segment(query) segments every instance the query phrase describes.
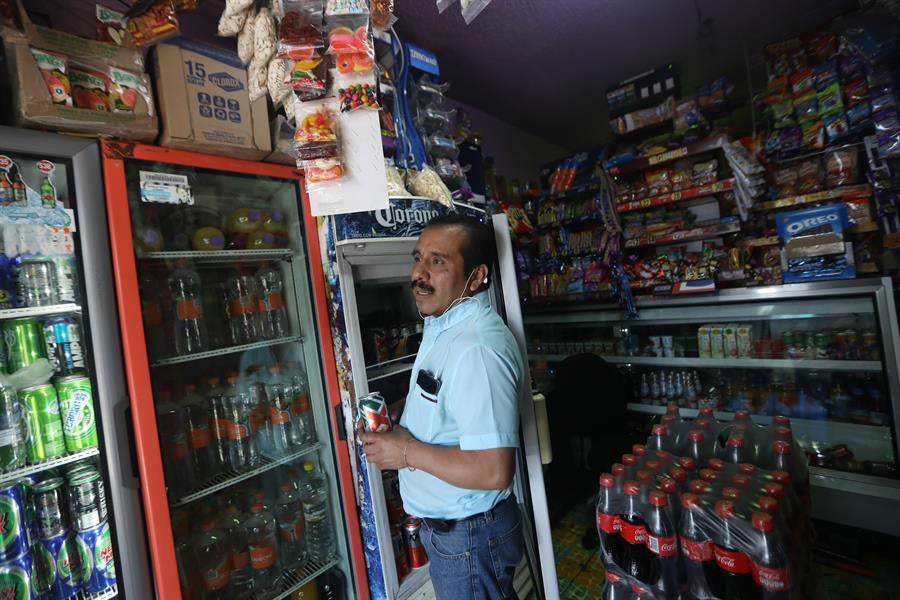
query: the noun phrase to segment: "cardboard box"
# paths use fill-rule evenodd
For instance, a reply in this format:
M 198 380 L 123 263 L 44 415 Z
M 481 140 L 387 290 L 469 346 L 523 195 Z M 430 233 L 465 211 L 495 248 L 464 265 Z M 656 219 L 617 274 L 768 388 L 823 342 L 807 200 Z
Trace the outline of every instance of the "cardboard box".
M 266 96 L 250 103 L 246 69 L 235 54 L 181 38 L 177 38 L 157 45 L 154 49 L 154 74 L 162 126 L 159 144 L 163 146 L 254 160 L 262 159 L 272 152 Z
M 133 47 L 122 47 L 83 38 L 32 24 L 19 4 L 23 30 L 0 28 L 14 90 L 13 99 L 13 124 L 20 126 L 105 135 L 134 140 L 152 142 L 158 134 L 158 124 L 153 103 L 150 79 L 144 72 L 144 62 L 141 53 Z M 70 64 L 77 63 L 103 72 L 114 66 L 140 76 L 148 97 L 138 95 L 133 113 L 101 111 L 53 104 L 47 85 L 31 52 L 32 48 L 65 55 Z

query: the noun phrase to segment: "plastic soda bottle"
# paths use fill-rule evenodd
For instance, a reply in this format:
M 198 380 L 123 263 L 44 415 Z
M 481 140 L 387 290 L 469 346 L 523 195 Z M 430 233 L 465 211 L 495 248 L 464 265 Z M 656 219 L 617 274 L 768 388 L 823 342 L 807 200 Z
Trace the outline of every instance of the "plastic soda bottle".
M 250 560 L 253 583 L 254 598 L 268 598 L 278 594 L 281 589 L 281 580 L 282 576 L 276 537 L 276 526 L 275 519 L 262 502 L 257 501 L 251 506 L 250 516 L 245 524 Z
M 279 338 L 288 336 L 290 332 L 283 297 L 283 284 L 280 272 L 272 266 L 264 266 L 256 274 L 259 290 L 260 321 L 263 336 L 267 338 Z
M 253 594 L 253 583 L 245 524 L 246 519 L 236 504 L 232 502 L 227 504 L 224 509 L 224 527 L 227 535 L 231 584 L 234 598 L 241 600 L 252 598 Z
M 322 563 L 329 561 L 335 555 L 335 545 L 331 520 L 327 486 L 323 475 L 317 471 L 314 463 L 307 461 L 304 465 L 304 478 L 300 494 L 306 526 L 307 550 L 310 559 Z
M 201 284 L 198 274 L 186 266 L 181 266 L 174 271 L 170 277 L 168 282 L 175 310 L 175 318 L 174 331 L 176 353 L 180 355 L 190 354 L 204 351 L 209 349 L 206 328 L 200 294 Z
M 297 568 L 306 560 L 305 524 L 302 505 L 298 493 L 289 482 L 283 482 L 280 487 L 280 491 L 277 501 L 275 514 L 278 527 L 279 551 L 282 558 L 282 567 L 289 569 Z
M 230 577 L 230 571 L 229 554 L 223 531 L 216 526 L 216 521 L 210 518 L 202 523 L 201 528 L 195 539 L 194 554 L 197 561 L 202 583 L 202 600 L 225 600 L 233 598 Z

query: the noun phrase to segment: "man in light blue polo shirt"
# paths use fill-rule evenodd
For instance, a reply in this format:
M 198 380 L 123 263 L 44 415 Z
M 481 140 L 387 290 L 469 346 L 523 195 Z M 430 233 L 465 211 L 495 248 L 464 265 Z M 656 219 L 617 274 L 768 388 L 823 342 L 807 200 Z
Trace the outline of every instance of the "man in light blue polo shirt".
M 495 253 L 492 230 L 473 219 L 451 214 L 431 221 L 419 238 L 413 256 L 411 283 L 418 310 L 426 318 L 422 342 L 415 362 L 400 424 L 388 433 L 361 433 L 367 460 L 383 469 L 399 469 L 401 494 L 407 513 L 423 518 L 421 536 L 430 560 L 430 573 L 438 600 L 500 599 L 515 598 L 512 580 L 523 553 L 521 516 L 511 489 L 515 468 L 515 450 L 519 443 L 518 404 L 524 370 L 519 350 L 511 333 L 490 305 L 486 293 Z

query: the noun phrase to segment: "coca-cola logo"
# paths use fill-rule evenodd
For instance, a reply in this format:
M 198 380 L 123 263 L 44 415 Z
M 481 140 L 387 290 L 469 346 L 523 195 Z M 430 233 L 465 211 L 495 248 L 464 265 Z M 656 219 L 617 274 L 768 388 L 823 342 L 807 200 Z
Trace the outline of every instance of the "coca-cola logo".
M 732 557 L 717 555 L 717 561 L 722 567 L 732 569 L 735 567 L 736 561 Z

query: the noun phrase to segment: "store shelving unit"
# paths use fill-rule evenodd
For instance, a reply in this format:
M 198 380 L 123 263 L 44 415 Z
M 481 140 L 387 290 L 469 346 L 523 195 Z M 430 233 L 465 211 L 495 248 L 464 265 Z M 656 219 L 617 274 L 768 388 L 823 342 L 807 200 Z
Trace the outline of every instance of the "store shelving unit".
M 305 585 L 338 564 L 337 559 L 324 563 L 320 563 L 313 561 L 307 561 L 300 569 L 294 570 L 284 570 L 282 574 L 282 592 L 271 600 L 281 600 L 290 596 L 296 592 Z
M 244 472 L 228 471 L 219 474 L 203 483 L 188 494 L 176 498 L 172 504 L 172 508 L 186 505 L 200 499 L 271 470 L 277 467 L 294 461 L 316 452 L 323 446 L 319 443 L 313 443 L 297 451 L 283 456 L 273 457 L 261 455 L 260 466 Z
M 846 196 L 871 194 L 872 190 L 871 186 L 867 184 L 854 185 L 847 186 L 806 194 L 788 197 L 764 202 L 757 206 L 759 210 L 764 210 L 783 209 L 836 199 L 840 199 Z
M 622 164 L 609 167 L 608 171 L 612 175 L 619 175 L 637 172 L 673 161 L 706 153 L 723 147 L 728 142 L 727 135 L 715 135 L 685 146 L 655 155 L 640 158 Z
M 77 304 L 69 303 L 46 306 L 8 309 L 0 310 L 0 320 L 5 320 L 21 318 L 29 318 L 47 316 L 58 314 L 73 313 L 81 313 L 81 307 Z
M 99 455 L 99 448 L 90 448 L 74 453 L 28 465 L 24 467 L 0 474 L 0 484 L 17 480 L 28 475 L 67 465 Z
M 673 192 L 631 201 L 619 203 L 616 207 L 618 213 L 626 213 L 666 205 L 713 195 L 733 189 L 734 179 L 726 179 L 712 183 Z
M 244 352 L 250 350 L 259 349 L 293 343 L 302 343 L 305 339 L 301 336 L 290 336 L 269 340 L 265 340 L 248 344 L 233 346 L 197 353 L 156 360 L 151 363 L 151 367 L 158 367 L 202 360 L 215 357 Z
M 261 249 L 257 250 L 231 250 L 209 251 L 169 251 L 147 252 L 137 258 L 172 261 L 177 260 L 189 260 L 196 264 L 228 264 L 236 261 L 247 262 L 282 260 L 293 258 L 294 252 L 290 249 Z
M 628 239 L 623 242 L 623 248 L 639 248 L 660 245 L 698 241 L 739 232 L 741 228 L 737 219 L 728 219 L 709 224 L 695 226 L 690 229 L 659 235 L 648 235 Z
M 652 366 L 666 368 L 709 368 L 732 369 L 763 369 L 806 370 L 877 373 L 882 371 L 882 363 L 878 361 L 785 359 L 731 358 L 732 359 L 681 357 L 611 356 L 600 355 L 604 360 L 612 364 Z M 534 354 L 529 356 L 533 360 L 561 361 L 569 354 Z
M 404 356 L 374 364 L 366 367 L 366 377 L 370 382 L 389 377 L 412 370 L 416 355 L 416 353 Z

